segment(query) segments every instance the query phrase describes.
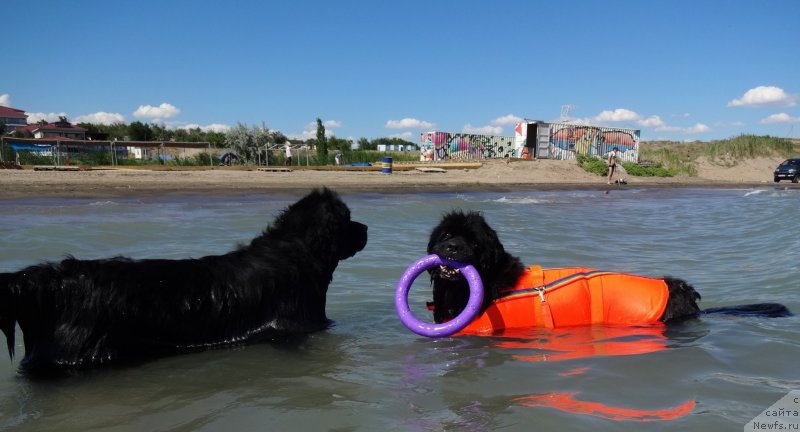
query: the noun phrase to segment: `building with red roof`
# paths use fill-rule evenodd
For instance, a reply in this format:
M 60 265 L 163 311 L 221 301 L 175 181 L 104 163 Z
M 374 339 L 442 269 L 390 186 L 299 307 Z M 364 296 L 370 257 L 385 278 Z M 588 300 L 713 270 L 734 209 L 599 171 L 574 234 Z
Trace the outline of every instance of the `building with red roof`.
M 16 130 L 19 127 L 23 127 L 27 126 L 27 120 L 28 116 L 24 113 L 26 111 L 4 106 L 0 106 L 0 122 L 5 124 L 5 130 L 0 131 L 0 135 Z
M 77 126 L 65 121 L 60 121 L 42 125 L 40 124 L 31 124 L 18 128 L 19 131 L 30 131 L 36 139 L 64 139 L 85 140 L 87 129 Z

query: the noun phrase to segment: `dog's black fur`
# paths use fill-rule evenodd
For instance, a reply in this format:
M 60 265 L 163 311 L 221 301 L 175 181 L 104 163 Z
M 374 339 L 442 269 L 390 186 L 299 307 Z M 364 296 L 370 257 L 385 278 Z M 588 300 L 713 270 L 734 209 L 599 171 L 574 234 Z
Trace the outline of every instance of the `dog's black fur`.
M 429 254 L 436 254 L 441 257 L 473 265 L 481 277 L 484 288 L 483 311 L 495 300 L 499 298 L 503 290 L 513 287 L 525 269 L 520 259 L 506 252 L 496 233 L 488 224 L 482 215 L 476 212 L 454 211 L 444 215 L 442 220 L 431 232 L 427 249 Z M 692 286 L 683 280 L 670 277 L 663 277 L 669 289 L 669 297 L 665 311 L 660 319 L 664 322 L 671 322 L 697 316 L 701 313 L 724 313 L 736 315 L 752 315 L 773 317 L 791 315 L 783 305 L 775 304 L 762 304 L 710 309 L 702 312 L 697 304 L 701 297 Z M 469 288 L 465 279 L 458 273 L 444 267 L 438 267 L 429 270 L 433 287 L 433 301 L 431 305 L 434 311 L 434 321 L 438 323 L 447 321 L 458 315 L 464 308 L 469 298 Z
M 333 190 L 321 189 L 312 192 L 284 210 L 264 232 L 249 243 L 227 254 L 193 259 L 151 259 L 137 260 L 121 257 L 97 260 L 66 259 L 32 266 L 14 273 L 0 273 L 0 328 L 6 336 L 10 356 L 14 355 L 15 323 L 20 324 L 26 352 L 20 366 L 26 371 L 87 368 L 129 360 L 139 360 L 205 348 L 253 342 L 288 334 L 306 333 L 323 329 L 330 325 L 325 312 L 327 290 L 339 261 L 351 257 L 364 248 L 367 241 L 367 226 L 351 220 L 349 209 Z

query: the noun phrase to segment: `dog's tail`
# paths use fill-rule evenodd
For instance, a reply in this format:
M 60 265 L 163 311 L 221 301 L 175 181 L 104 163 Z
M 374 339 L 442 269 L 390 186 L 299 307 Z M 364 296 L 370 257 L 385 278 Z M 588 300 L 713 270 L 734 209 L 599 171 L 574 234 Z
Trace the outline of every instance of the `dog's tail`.
M 11 274 L 7 273 L 0 273 L 0 328 L 6 338 L 9 355 L 13 360 L 14 354 L 16 318 L 14 314 L 14 309 L 12 304 L 11 279 Z
M 734 316 L 772 318 L 793 316 L 792 312 L 784 305 L 776 303 L 761 303 L 757 304 L 741 305 L 710 308 L 701 311 L 702 314 L 718 314 Z

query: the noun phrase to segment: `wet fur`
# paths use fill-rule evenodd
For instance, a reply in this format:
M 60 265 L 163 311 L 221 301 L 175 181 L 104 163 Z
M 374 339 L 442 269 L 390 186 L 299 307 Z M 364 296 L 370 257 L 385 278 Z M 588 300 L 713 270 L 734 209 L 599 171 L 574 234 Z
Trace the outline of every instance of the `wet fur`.
M 481 276 L 484 288 L 483 312 L 495 300 L 499 298 L 501 291 L 514 286 L 525 269 L 519 258 L 510 254 L 505 250 L 496 233 L 488 224 L 482 215 L 476 212 L 453 211 L 443 216 L 441 222 L 432 230 L 426 252 L 457 261 L 472 264 Z M 433 287 L 433 299 L 434 321 L 441 323 L 453 318 L 465 307 L 469 297 L 469 290 L 466 280 L 461 276 L 439 268 L 434 268 L 429 270 Z M 669 296 L 665 311 L 660 319 L 664 322 L 672 322 L 698 316 L 701 312 L 697 303 L 701 298 L 700 294 L 684 280 L 667 276 L 663 278 L 668 285 Z M 791 315 L 784 306 L 777 304 L 752 305 L 710 309 L 702 313 L 725 313 L 735 315 L 752 315 L 773 317 Z
M 200 349 L 259 341 L 281 335 L 313 332 L 330 326 L 325 311 L 327 289 L 339 261 L 352 256 L 364 248 L 367 240 L 367 226 L 350 220 L 350 210 L 333 191 L 316 190 L 284 210 L 264 232 L 249 243 L 227 254 L 193 259 L 150 259 L 138 260 L 122 257 L 94 260 L 81 260 L 69 257 L 60 262 L 49 262 L 29 267 L 13 273 L 0 273 L 0 326 L 7 339 L 9 354 L 14 355 L 15 324 L 19 324 L 24 339 L 25 355 L 21 363 L 23 370 L 88 368 L 121 361 L 144 359 Z

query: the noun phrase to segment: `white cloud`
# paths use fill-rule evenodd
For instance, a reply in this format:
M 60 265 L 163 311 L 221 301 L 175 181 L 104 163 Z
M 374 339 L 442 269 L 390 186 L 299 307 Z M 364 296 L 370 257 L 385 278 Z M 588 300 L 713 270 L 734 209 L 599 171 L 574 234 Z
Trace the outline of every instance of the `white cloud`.
M 305 130 L 298 134 L 290 134 L 286 137 L 293 140 L 297 140 L 306 141 L 310 139 L 315 139 L 316 137 L 316 131 L 314 130 Z
M 192 129 L 196 129 L 198 128 L 205 132 L 217 132 L 222 133 L 226 132 L 230 130 L 230 126 L 223 124 L 213 123 L 209 125 L 204 126 L 197 124 L 188 124 L 178 127 L 178 129 L 184 129 L 188 130 Z
M 595 121 L 600 122 L 611 122 L 634 121 L 640 119 L 639 115 L 633 111 L 621 108 L 619 108 L 612 111 L 607 110 L 602 112 L 597 116 L 595 117 Z
M 385 126 L 386 128 L 395 129 L 434 129 L 436 124 L 429 122 L 425 121 L 411 118 L 405 118 L 401 120 L 388 120 Z
M 730 101 L 727 106 L 731 107 L 752 106 L 756 107 L 763 106 L 777 106 L 790 107 L 796 105 L 795 99 L 785 93 L 783 89 L 773 86 L 759 86 L 749 90 L 740 98 Z
M 314 122 L 309 123 L 304 126 L 304 130 L 298 134 L 291 134 L 287 135 L 287 138 L 295 140 L 301 140 L 305 141 L 311 139 L 316 139 L 317 124 L 315 120 Z M 322 123 L 325 128 L 325 137 L 331 137 L 336 135 L 331 129 L 333 127 L 341 127 L 340 121 L 330 120 Z
M 322 123 L 326 130 L 326 136 L 329 136 L 329 132 L 328 129 L 333 128 L 341 128 L 342 126 L 341 122 L 336 120 L 327 120 Z M 317 123 L 315 121 L 307 123 L 304 127 L 304 131 L 312 131 L 316 134 Z
M 169 103 L 164 102 L 157 107 L 149 105 L 140 105 L 138 109 L 133 114 L 134 117 L 139 118 L 164 119 L 173 117 L 177 115 L 182 111 Z
M 652 115 L 646 118 L 631 110 L 623 108 L 619 108 L 614 110 L 605 110 L 593 118 L 587 119 L 579 119 L 575 122 L 586 124 L 599 124 L 618 122 L 635 122 L 639 127 L 658 128 L 655 130 L 665 130 L 667 126 L 660 116 L 656 115 Z
M 690 127 L 686 129 L 686 133 L 705 133 L 710 131 L 711 129 L 710 127 L 704 124 L 700 123 L 696 123 L 695 125 Z
M 793 117 L 786 113 L 780 113 L 776 114 L 773 114 L 761 120 L 760 123 L 764 124 L 779 123 L 800 123 L 800 117 Z
M 115 113 L 109 113 L 100 111 L 95 113 L 79 116 L 71 120 L 75 123 L 89 123 L 96 124 L 111 125 L 117 123 L 125 123 L 125 118 L 121 114 Z
M 390 135 L 390 138 L 399 138 L 407 141 L 414 142 L 416 137 L 417 140 L 419 138 L 419 134 L 415 134 L 409 131 L 408 132 L 404 132 L 399 134 Z
M 502 135 L 503 128 L 499 126 L 492 126 L 490 125 L 479 127 L 472 126 L 471 124 L 466 124 L 462 129 L 462 133 L 474 134 L 485 135 Z
M 495 119 L 490 122 L 491 125 L 500 126 L 512 126 L 518 123 L 523 121 L 523 119 L 519 117 L 512 114 L 507 114 L 507 115 L 499 117 Z
M 696 123 L 695 125 L 688 127 L 662 126 L 658 127 L 654 130 L 661 132 L 674 132 L 687 134 L 700 133 L 704 133 L 708 132 L 712 129 L 704 124 L 700 123 Z
M 0 97 L 0 106 L 4 106 L 9 107 L 11 106 L 11 99 L 9 94 L 1 94 Z
M 59 113 L 45 113 L 35 112 L 31 113 L 29 112 L 25 112 L 28 116 L 27 120 L 29 124 L 37 123 L 42 120 L 44 120 L 49 123 L 58 121 L 60 117 L 68 117 L 66 113 L 63 112 Z
M 226 132 L 232 128 L 228 125 L 216 123 L 213 123 L 206 126 L 200 128 L 206 132 L 210 131 L 217 132 L 221 133 Z
M 641 119 L 637 120 L 637 124 L 642 127 L 659 127 L 665 125 L 660 116 L 654 115 L 645 119 Z

